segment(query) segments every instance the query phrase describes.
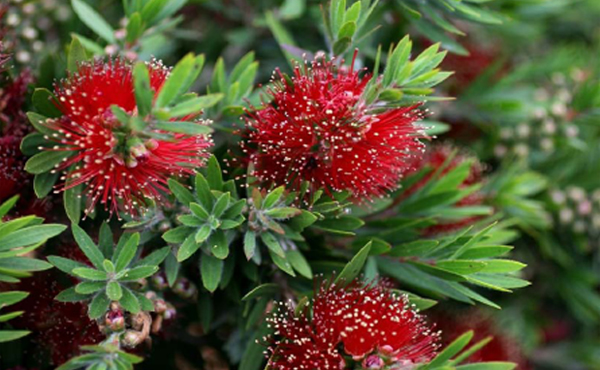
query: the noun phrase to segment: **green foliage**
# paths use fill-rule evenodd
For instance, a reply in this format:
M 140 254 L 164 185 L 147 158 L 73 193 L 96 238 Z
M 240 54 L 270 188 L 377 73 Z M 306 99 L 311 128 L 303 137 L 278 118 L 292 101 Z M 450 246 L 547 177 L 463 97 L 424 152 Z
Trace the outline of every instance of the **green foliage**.
M 81 347 L 86 353 L 71 359 L 57 368 L 57 370 L 75 370 L 79 369 L 92 370 L 102 369 L 111 370 L 118 370 L 125 369 L 132 370 L 134 364 L 138 364 L 142 361 L 141 357 L 128 353 L 109 343 L 104 343 L 99 345 L 87 345 Z
M 32 272 L 45 270 L 53 267 L 46 262 L 27 256 L 44 244 L 47 240 L 61 233 L 67 227 L 57 224 L 42 224 L 43 219 L 34 215 L 15 218 L 4 222 L 3 219 L 17 203 L 19 196 L 14 196 L 0 205 L 0 282 L 5 283 L 18 283 L 20 279 L 31 276 Z M 18 303 L 27 297 L 29 293 L 20 291 L 5 291 L 0 294 L 0 309 Z M 0 343 L 17 339 L 27 335 L 30 331 L 20 330 L 0 330 Z M 0 314 L 0 323 L 6 322 L 25 313 L 22 311 L 13 312 Z
M 88 301 L 88 314 L 93 320 L 101 317 L 108 309 L 111 302 L 118 302 L 127 312 L 136 313 L 143 311 L 154 311 L 154 305 L 143 293 L 138 291 L 138 281 L 151 276 L 158 271 L 158 265 L 168 256 L 169 248 L 163 248 L 155 251 L 142 259 L 139 256 L 138 246 L 140 241 L 140 234 L 123 234 L 115 247 L 111 236 L 101 239 L 98 245 L 91 239 L 87 233 L 76 224 L 72 224 L 72 230 L 75 241 L 92 266 L 57 256 L 49 256 L 48 259 L 56 268 L 82 281 L 73 287 L 61 292 L 55 299 L 64 302 Z

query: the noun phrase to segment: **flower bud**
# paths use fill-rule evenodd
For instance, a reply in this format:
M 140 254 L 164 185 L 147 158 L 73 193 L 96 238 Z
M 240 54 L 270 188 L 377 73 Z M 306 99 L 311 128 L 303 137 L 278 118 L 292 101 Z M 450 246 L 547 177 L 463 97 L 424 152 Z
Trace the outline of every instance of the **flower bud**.
M 125 327 L 125 319 L 121 310 L 119 309 L 113 310 L 106 313 L 104 322 L 107 328 L 114 332 L 123 330 Z
M 384 361 L 377 355 L 371 355 L 367 357 L 362 361 L 362 367 L 365 369 L 382 369 L 385 365 Z
M 122 345 L 128 348 L 133 348 L 139 345 L 139 344 L 143 342 L 144 338 L 142 334 L 140 332 L 132 330 L 127 330 L 124 334 L 121 341 Z

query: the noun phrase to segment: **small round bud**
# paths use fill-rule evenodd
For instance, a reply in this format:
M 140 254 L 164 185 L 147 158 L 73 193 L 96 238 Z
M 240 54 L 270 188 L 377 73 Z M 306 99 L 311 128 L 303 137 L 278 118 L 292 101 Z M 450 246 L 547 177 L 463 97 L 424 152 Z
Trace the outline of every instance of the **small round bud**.
M 132 330 L 127 330 L 122 337 L 121 341 L 122 345 L 128 348 L 133 348 L 137 346 L 143 342 L 144 338 L 142 334 L 140 332 Z

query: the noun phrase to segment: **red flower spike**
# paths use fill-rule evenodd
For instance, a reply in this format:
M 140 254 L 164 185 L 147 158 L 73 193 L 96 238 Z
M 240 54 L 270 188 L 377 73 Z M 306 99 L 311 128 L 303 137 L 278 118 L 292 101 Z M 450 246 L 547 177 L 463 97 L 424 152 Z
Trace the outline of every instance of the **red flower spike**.
M 376 102 L 370 105 L 366 103 L 363 94 L 371 76 L 359 76 L 360 72 L 350 68 L 338 67 L 333 60 L 318 58 L 309 65 L 295 67 L 293 76 L 289 78 L 278 71 L 269 94 L 274 98 L 271 103 L 264 103 L 262 108 L 247 113 L 245 135 L 247 140 L 242 144 L 242 148 L 249 156 L 254 169 L 254 175 L 265 185 L 285 185 L 292 190 L 299 190 L 303 181 L 310 181 L 313 190 L 322 189 L 328 192 L 348 191 L 359 200 L 367 200 L 384 195 L 389 190 L 395 188 L 400 177 L 406 171 L 414 157 L 423 151 L 423 146 L 418 140 L 420 133 L 413 123 L 422 117 L 416 106 L 391 109 L 386 109 Z
M 435 356 L 438 347 L 439 333 L 432 331 L 422 316 L 411 308 L 406 297 L 394 295 L 388 288 L 381 284 L 366 285 L 355 282 L 346 288 L 327 284 L 322 284 L 315 296 L 312 307 L 312 321 L 309 322 L 307 310 L 297 316 L 289 306 L 285 312 L 280 311 L 270 321 L 275 330 L 275 335 L 283 339 L 274 342 L 270 349 L 273 355 L 270 360 L 270 365 L 275 369 L 283 370 L 300 369 L 345 369 L 344 357 L 370 364 L 382 363 L 386 366 L 403 366 L 427 363 Z M 328 367 L 319 367 L 309 361 L 318 358 L 329 358 Z
M 76 153 L 57 166 L 56 170 L 70 172 L 61 179 L 65 181 L 58 191 L 62 191 L 84 184 L 87 201 L 86 214 L 92 211 L 98 201 L 111 213 L 123 211 L 136 217 L 147 199 L 161 200 L 161 193 L 167 190 L 166 181 L 173 176 L 193 173 L 193 169 L 203 165 L 208 155 L 206 151 L 212 144 L 209 138 L 203 135 L 174 134 L 170 139 L 157 139 L 149 137 L 147 132 L 134 132 L 124 128 L 112 113 L 110 107 L 115 104 L 130 114 L 136 114 L 136 107 L 131 64 L 119 59 L 107 62 L 99 61 L 80 65 L 78 72 L 56 86 L 55 93 L 59 101 L 57 105 L 63 114 L 60 118 L 46 120 L 45 126 L 56 132 L 49 139 L 59 144 L 50 150 L 68 150 Z M 168 74 L 168 70 L 158 62 L 148 64 L 150 74 L 151 88 L 158 94 Z M 193 120 L 195 117 L 184 117 L 183 120 Z M 161 133 L 155 129 L 150 133 Z
M 0 137 L 0 203 L 12 196 L 18 194 L 25 184 L 29 182 L 29 176 L 24 170 L 25 158 L 19 149 L 20 141 L 19 137 L 9 136 L 4 137 Z

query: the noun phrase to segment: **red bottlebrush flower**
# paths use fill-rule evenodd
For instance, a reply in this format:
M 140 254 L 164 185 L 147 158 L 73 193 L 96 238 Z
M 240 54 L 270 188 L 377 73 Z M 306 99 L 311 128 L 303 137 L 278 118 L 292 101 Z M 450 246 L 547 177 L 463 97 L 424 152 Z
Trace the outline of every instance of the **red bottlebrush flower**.
M 160 200 L 162 192 L 167 190 L 166 183 L 171 176 L 193 173 L 194 168 L 202 166 L 207 156 L 206 149 L 211 146 L 211 140 L 204 135 L 175 134 L 167 138 L 152 138 L 147 134 L 162 134 L 157 130 L 139 133 L 123 126 L 112 113 L 110 107 L 115 104 L 130 114 L 136 112 L 136 107 L 131 64 L 119 59 L 107 62 L 97 61 L 80 65 L 78 71 L 56 86 L 55 93 L 58 99 L 57 105 L 63 114 L 59 119 L 47 119 L 45 126 L 56 133 L 48 138 L 59 145 L 47 150 L 61 150 L 70 151 L 74 154 L 58 165 L 56 170 L 69 171 L 63 179 L 66 183 L 58 190 L 65 190 L 83 184 L 87 202 L 86 213 L 89 213 L 99 201 L 111 214 L 120 210 L 133 215 L 137 215 L 146 198 Z M 168 70 L 158 62 L 149 64 L 151 87 L 157 95 L 168 75 Z M 183 120 L 193 120 L 192 116 Z
M 293 190 L 298 190 L 304 181 L 310 182 L 313 189 L 323 189 L 328 192 L 348 191 L 357 199 L 369 199 L 383 195 L 387 191 L 396 187 L 399 179 L 409 166 L 414 156 L 422 151 L 422 145 L 417 139 L 419 132 L 413 123 L 422 116 L 415 106 L 391 109 L 386 109 L 380 104 L 367 104 L 363 95 L 370 76 L 360 76 L 360 72 L 351 68 L 339 67 L 333 61 L 318 58 L 304 68 L 296 65 L 293 76 L 289 78 L 278 71 L 269 93 L 273 99 L 258 109 L 248 113 L 245 132 L 246 142 L 242 143 L 242 149 L 250 155 L 249 161 L 254 167 L 254 175 L 263 183 L 269 185 L 284 185 Z
M 48 353 L 53 364 L 57 366 L 79 354 L 81 345 L 97 344 L 106 337 L 99 330 L 96 322 L 89 319 L 87 315 L 87 306 L 82 303 L 66 303 L 58 302 L 53 298 L 65 288 L 59 284 L 56 278 L 56 272 L 52 271 L 37 272 L 33 277 L 22 280 L 16 289 L 31 292 L 28 297 L 14 306 L 14 310 L 24 310 L 23 315 L 11 321 L 15 328 L 29 330 L 33 333 L 28 337 L 35 344 L 31 349 L 25 350 L 24 354 L 30 357 L 29 363 L 36 363 L 47 366 L 49 361 L 46 357 Z
M 448 160 L 450 161 L 439 175 L 443 176 L 466 161 L 472 161 L 469 174 L 459 186 L 458 189 L 466 189 L 484 181 L 484 166 L 474 158 L 460 152 L 456 153 L 452 159 L 449 158 L 456 149 L 450 145 L 436 145 L 429 149 L 424 157 L 417 162 L 414 167 L 416 172 L 422 170 L 427 167 L 433 170 L 431 171 L 415 184 L 405 190 L 402 195 L 402 200 L 411 195 L 429 183 L 434 177 L 435 170 L 443 166 Z M 424 234 L 431 235 L 445 233 L 455 231 L 471 224 L 480 218 L 478 215 L 457 220 L 440 220 L 438 224 L 425 229 Z M 455 204 L 456 207 L 475 206 L 482 205 L 485 199 L 484 195 L 480 191 L 476 191 L 463 198 Z
M 421 315 L 411 309 L 407 297 L 395 295 L 383 284 L 364 284 L 356 282 L 346 287 L 322 284 L 313 301 L 312 308 L 312 321 L 307 308 L 297 316 L 291 307 L 279 312 L 270 320 L 275 330 L 275 335 L 282 339 L 274 341 L 271 347 L 272 356 L 268 363 L 275 369 L 345 369 L 347 361 L 360 361 L 369 366 L 379 363 L 386 366 L 413 365 L 426 363 L 434 357 L 438 347 L 439 333 L 433 332 Z
M 0 203 L 9 198 L 19 193 L 29 181 L 29 175 L 24 171 L 25 159 L 19 148 L 20 144 L 20 138 L 13 136 L 7 136 L 3 137 L 0 137 Z

